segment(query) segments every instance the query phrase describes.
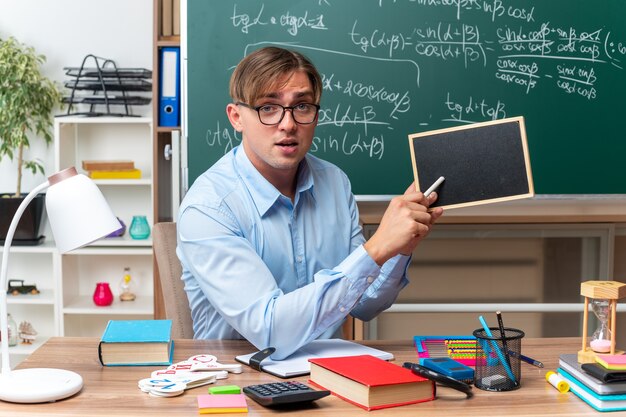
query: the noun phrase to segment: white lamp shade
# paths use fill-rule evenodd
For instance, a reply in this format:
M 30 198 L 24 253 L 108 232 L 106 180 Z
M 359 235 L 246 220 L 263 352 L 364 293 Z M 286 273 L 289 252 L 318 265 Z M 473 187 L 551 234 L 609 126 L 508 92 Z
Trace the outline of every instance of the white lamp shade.
M 62 180 L 51 185 L 46 194 L 46 206 L 48 219 L 58 250 L 64 253 L 88 244 L 105 236 L 119 229 L 121 225 L 111 210 L 99 189 L 86 175 L 78 174 Z

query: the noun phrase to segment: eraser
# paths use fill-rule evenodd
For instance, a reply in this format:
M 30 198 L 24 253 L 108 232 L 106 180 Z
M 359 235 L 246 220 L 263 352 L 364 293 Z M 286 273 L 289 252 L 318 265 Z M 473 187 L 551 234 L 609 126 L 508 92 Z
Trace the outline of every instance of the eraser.
M 482 383 L 485 387 L 486 386 L 492 387 L 503 383 L 506 382 L 506 377 L 500 374 L 495 374 L 497 375 L 494 375 L 482 378 Z
M 241 389 L 239 386 L 235 385 L 224 385 L 220 386 L 213 386 L 208 388 L 209 395 L 210 394 L 239 394 L 241 393 Z

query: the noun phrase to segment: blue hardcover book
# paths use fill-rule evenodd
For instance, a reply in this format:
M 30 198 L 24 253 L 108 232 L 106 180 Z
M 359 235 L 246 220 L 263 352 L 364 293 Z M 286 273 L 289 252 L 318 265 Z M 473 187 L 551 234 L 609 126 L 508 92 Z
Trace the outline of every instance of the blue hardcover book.
M 602 395 L 598 394 L 583 384 L 566 371 L 559 367 L 558 371 L 559 375 L 565 379 L 569 384 L 572 392 L 596 410 L 601 412 L 626 410 L 626 394 L 620 394 Z
M 171 320 L 109 320 L 98 347 L 99 358 L 102 365 L 107 366 L 168 365 L 172 364 L 174 344 L 171 338 L 171 330 L 172 324 Z

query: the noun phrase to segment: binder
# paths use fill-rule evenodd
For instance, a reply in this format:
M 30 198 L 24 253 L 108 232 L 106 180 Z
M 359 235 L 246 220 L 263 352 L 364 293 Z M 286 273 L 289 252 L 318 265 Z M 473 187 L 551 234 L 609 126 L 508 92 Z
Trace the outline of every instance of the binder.
M 163 47 L 160 52 L 160 83 L 159 106 L 159 126 L 175 127 L 180 125 L 180 47 Z

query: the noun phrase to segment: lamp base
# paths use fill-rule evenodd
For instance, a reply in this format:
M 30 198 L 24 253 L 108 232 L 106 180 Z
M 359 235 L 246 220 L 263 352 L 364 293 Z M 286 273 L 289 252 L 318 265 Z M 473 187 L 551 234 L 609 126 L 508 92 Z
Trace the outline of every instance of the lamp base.
M 81 376 L 74 372 L 60 369 L 46 368 L 31 368 L 11 371 L 9 373 L 0 375 L 0 400 L 9 402 L 20 403 L 35 403 L 50 402 L 62 399 L 70 396 L 80 391 L 83 385 L 83 380 Z

